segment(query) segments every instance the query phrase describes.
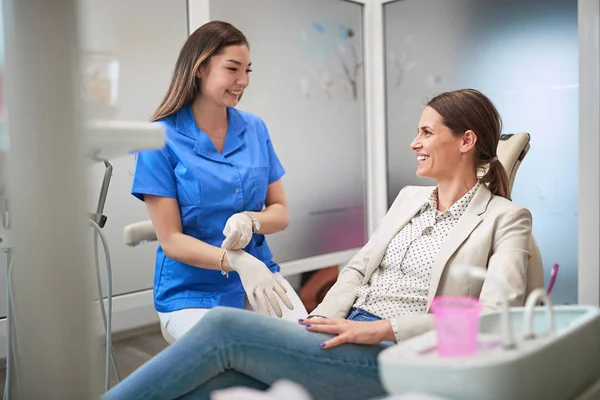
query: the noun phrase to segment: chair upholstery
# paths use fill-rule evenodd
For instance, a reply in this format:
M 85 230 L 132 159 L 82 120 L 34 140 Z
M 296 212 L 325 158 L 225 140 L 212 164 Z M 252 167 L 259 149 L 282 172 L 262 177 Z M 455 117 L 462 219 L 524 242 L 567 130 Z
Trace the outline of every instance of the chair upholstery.
M 150 220 L 146 220 L 127 225 L 124 229 L 123 233 L 124 237 L 124 241 L 127 246 L 135 247 L 136 246 L 147 242 L 156 241 L 157 237 L 152 223 Z
M 505 134 L 501 135 L 497 150 L 498 159 L 506 169 L 509 180 L 509 193 L 511 192 L 517 171 L 522 161 L 530 149 L 530 135 L 527 133 L 518 133 L 514 134 Z
M 501 135 L 497 150 L 498 159 L 506 169 L 509 181 L 509 195 L 511 194 L 515 178 L 522 161 L 530 149 L 530 135 L 527 133 L 518 133 L 514 134 L 505 134 Z M 535 239 L 532 234 L 530 247 L 531 257 L 528 267 L 526 297 L 536 288 L 544 287 L 543 265 L 539 248 Z

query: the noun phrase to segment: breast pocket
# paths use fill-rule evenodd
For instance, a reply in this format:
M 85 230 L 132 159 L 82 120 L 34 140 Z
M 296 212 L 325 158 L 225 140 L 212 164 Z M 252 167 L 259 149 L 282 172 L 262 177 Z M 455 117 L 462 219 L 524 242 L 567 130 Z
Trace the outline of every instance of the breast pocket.
M 191 170 L 179 162 L 176 166 L 174 170 L 177 182 L 177 200 L 181 206 L 200 206 L 202 203 L 202 192 L 199 177 L 195 176 Z
M 269 178 L 270 166 L 263 166 L 259 167 L 251 167 L 254 190 L 254 201 L 256 209 L 261 209 L 264 207 L 269 183 Z

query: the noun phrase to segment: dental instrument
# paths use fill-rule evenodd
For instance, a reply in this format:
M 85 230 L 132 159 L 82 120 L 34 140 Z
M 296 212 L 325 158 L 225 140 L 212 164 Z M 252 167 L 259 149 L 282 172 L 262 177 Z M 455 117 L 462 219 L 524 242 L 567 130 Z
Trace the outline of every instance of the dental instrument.
M 548 323 L 548 334 L 554 333 L 555 329 L 555 320 L 553 304 L 546 290 L 542 288 L 538 288 L 529 295 L 524 306 L 525 311 L 523 314 L 523 319 L 524 333 L 523 338 L 526 340 L 534 339 L 536 335 L 533 324 L 534 319 L 533 315 L 534 309 L 537 304 L 543 304 L 543 306 L 546 310 Z
M 557 277 L 559 268 L 559 264 L 555 262 L 551 271 L 551 275 L 547 290 L 548 295 L 549 293 L 550 295 L 554 287 Z
M 501 325 L 502 329 L 501 337 L 504 348 L 508 350 L 515 348 L 516 342 L 513 331 L 510 315 L 510 306 L 508 302 L 508 290 L 507 285 L 503 282 L 491 277 L 487 277 L 487 273 L 485 269 L 477 266 L 461 265 L 455 267 L 450 270 L 450 275 L 456 278 L 467 277 L 484 281 L 486 278 L 496 285 L 501 291 L 503 295 L 502 297 L 501 314 L 502 321 Z

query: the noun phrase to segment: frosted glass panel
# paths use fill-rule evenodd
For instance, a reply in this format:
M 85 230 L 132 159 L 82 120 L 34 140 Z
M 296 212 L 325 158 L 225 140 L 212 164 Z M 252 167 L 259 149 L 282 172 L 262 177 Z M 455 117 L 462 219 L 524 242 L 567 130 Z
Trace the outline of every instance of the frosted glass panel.
M 5 121 L 5 105 L 3 89 L 3 85 L 5 72 L 4 49 L 4 20 L 3 7 L 0 6 L 0 213 L 4 213 L 5 205 L 4 200 L 8 196 L 6 192 L 6 187 L 8 176 L 6 169 L 6 153 L 8 149 L 8 139 Z M 6 283 L 7 255 L 2 250 L 2 245 L 0 242 L 0 318 L 6 318 Z M 3 220 L 2 216 L 0 216 L 0 228 Z
M 553 262 L 558 262 L 562 267 L 552 296 L 557 303 L 577 302 L 578 169 L 578 67 L 577 0 L 402 0 L 384 5 L 386 64 L 388 165 L 389 204 L 404 185 L 413 184 L 432 184 L 415 176 L 416 157 L 409 147 L 414 135 L 423 104 L 438 92 L 467 87 L 476 88 L 490 97 L 499 109 L 504 121 L 504 133 L 525 131 L 531 133 L 531 149 L 519 169 L 513 190 L 513 201 L 530 209 L 533 215 L 533 231 L 540 245 L 547 283 Z
M 148 121 L 166 93 L 178 54 L 187 37 L 187 0 L 82 0 L 79 18 L 82 51 L 98 67 L 98 71 L 87 71 L 92 78 L 97 78 L 93 85 L 83 86 L 98 88 L 97 93 L 85 91 L 86 95 L 103 104 L 113 104 L 117 107 L 106 115 L 110 118 L 125 120 Z M 123 228 L 128 224 L 148 219 L 145 205 L 130 194 L 134 157 L 130 156 L 109 160 L 114 168 L 110 187 L 104 212 L 108 218 L 104 230 L 110 246 L 113 265 L 113 291 L 116 295 L 152 288 L 154 272 L 156 244 L 148 244 L 134 248 L 125 247 L 123 240 Z M 95 212 L 105 167 L 98 164 L 88 168 L 87 190 L 88 196 L 87 207 L 89 212 Z M 118 68 L 118 84 L 115 88 L 103 84 L 110 74 L 104 74 L 103 65 L 110 69 L 116 61 Z
M 276 261 L 288 261 L 362 246 L 366 241 L 365 204 L 365 156 L 362 25 L 362 5 L 338 0 L 215 0 L 210 2 L 210 19 L 230 22 L 241 30 L 249 39 L 253 66 L 250 84 L 238 108 L 255 113 L 264 119 L 270 131 L 276 151 L 287 172 L 284 178 L 291 219 L 289 229 L 268 237 Z

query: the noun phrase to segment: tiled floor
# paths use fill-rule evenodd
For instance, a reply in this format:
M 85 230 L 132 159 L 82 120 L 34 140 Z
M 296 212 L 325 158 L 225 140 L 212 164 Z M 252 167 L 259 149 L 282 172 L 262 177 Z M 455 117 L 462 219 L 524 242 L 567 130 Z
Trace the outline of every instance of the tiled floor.
M 162 350 L 167 347 L 167 343 L 162 336 L 158 324 L 155 329 L 149 332 L 145 332 L 128 338 L 121 339 L 117 338 L 113 343 L 113 351 L 119 375 L 121 379 L 127 376 L 140 366 Z M 114 376 L 111 381 L 114 386 L 115 383 Z
M 167 342 L 163 338 L 160 332 L 159 325 L 144 330 L 140 332 L 119 337 L 118 335 L 113 342 L 113 351 L 120 378 L 122 379 L 130 374 L 136 369 L 167 346 Z M 0 370 L 0 384 L 4 387 L 6 375 L 6 370 L 3 366 Z M 112 374 L 111 385 L 115 384 L 114 374 Z

